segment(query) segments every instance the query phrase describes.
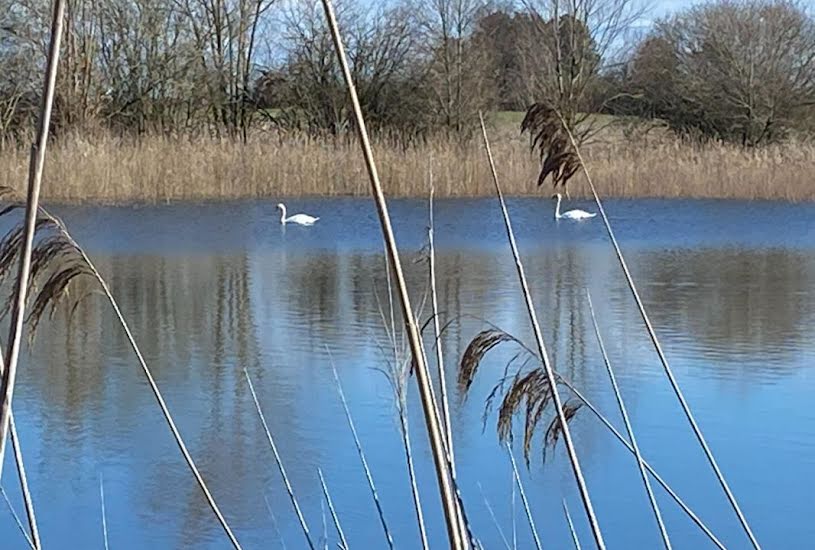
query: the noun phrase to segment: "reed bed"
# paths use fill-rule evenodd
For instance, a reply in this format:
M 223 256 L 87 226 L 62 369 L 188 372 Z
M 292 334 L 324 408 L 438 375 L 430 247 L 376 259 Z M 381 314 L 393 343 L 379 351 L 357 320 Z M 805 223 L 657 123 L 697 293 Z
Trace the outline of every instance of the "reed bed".
M 117 138 L 99 132 L 93 135 L 63 135 L 48 144 L 43 200 L 61 203 L 97 202 L 104 203 L 155 202 L 305 196 L 366 196 L 370 193 L 366 171 L 355 140 L 310 139 L 303 136 L 258 132 L 246 143 L 206 138 L 147 136 L 138 140 Z M 723 144 L 691 145 L 665 135 L 628 138 L 620 132 L 611 132 L 609 137 L 583 149 L 599 193 L 605 197 L 683 197 L 761 199 L 815 201 L 815 189 L 809 175 L 815 171 L 815 144 L 799 142 L 751 151 Z M 433 161 L 435 195 L 440 198 L 490 196 L 494 193 L 479 141 L 439 137 L 406 148 L 385 139 L 372 140 L 385 195 L 397 197 L 426 197 L 428 187 L 425 177 L 430 157 Z M 493 150 L 507 196 L 548 195 L 552 189 L 548 183 L 539 189 L 536 184 L 540 165 L 538 156 L 529 152 L 528 142 L 519 135 L 519 127 L 495 121 L 490 129 Z M 28 172 L 28 146 L 7 144 L 0 149 L 0 184 L 21 191 Z M 580 173 L 569 184 L 571 196 L 590 196 L 584 178 Z

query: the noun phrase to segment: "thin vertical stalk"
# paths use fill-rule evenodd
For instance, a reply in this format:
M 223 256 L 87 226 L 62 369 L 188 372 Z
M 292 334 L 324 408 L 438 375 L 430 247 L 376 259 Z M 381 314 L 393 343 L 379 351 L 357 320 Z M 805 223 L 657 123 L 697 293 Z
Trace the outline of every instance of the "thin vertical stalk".
M 564 512 L 570 531 L 575 550 L 581 550 L 581 546 L 571 517 L 565 499 L 562 502 Z
M 481 491 L 482 498 L 490 516 L 495 527 L 503 543 L 506 550 L 512 550 L 507 538 L 504 533 L 498 521 L 494 511 L 486 495 L 483 490 L 483 488 L 479 481 L 478 486 L 480 493 Z M 514 488 L 514 482 L 513 485 Z
M 416 479 L 407 412 L 407 378 L 409 378 L 409 362 L 400 360 L 400 349 L 397 344 L 395 333 L 395 323 L 393 319 L 393 307 L 390 282 L 388 287 L 390 302 L 391 321 L 390 330 L 386 324 L 386 332 L 393 348 L 394 362 L 390 364 L 390 372 L 383 371 L 394 392 L 394 398 L 400 423 L 400 432 L 404 451 L 415 514 L 423 550 L 428 550 L 428 545 L 424 517 L 418 485 Z M 379 310 L 384 324 L 386 321 L 386 315 L 380 304 Z M 383 356 L 387 356 L 385 350 L 381 349 Z M 386 263 L 386 272 L 388 271 Z
M 440 334 L 440 327 L 436 280 L 435 243 L 434 206 L 434 193 L 432 167 L 431 166 L 430 178 L 429 217 L 428 239 L 429 245 L 429 270 L 432 312 L 434 328 L 435 350 L 441 402 L 441 409 L 443 426 L 451 468 L 455 472 L 455 458 L 452 435 L 452 431 L 446 380 Z
M 10 431 L 10 435 L 17 473 L 29 528 L 32 544 L 35 550 L 40 550 L 41 544 L 36 516 L 32 498 L 29 487 L 19 437 L 16 429 L 16 425 L 14 415 L 12 410 L 9 423 Z M 0 349 L 0 373 L 5 371 L 5 367 L 3 359 L 2 349 Z
M 622 396 L 601 335 L 590 293 L 587 288 L 587 296 L 589 308 L 595 333 L 603 359 L 624 423 L 630 441 L 633 448 L 637 464 L 651 507 L 656 519 L 665 550 L 671 550 L 672 546 L 662 516 L 659 506 L 654 495 L 644 463 L 624 401 Z
M 26 540 L 29 546 L 33 550 L 37 550 L 34 545 L 19 516 L 14 509 L 10 500 L 4 488 L 0 485 L 0 493 L 3 497 L 6 503 L 8 508 L 11 513 L 16 524 L 18 528 Z
M 749 539 L 753 547 L 757 550 L 761 548 L 755 536 L 725 478 L 689 406 L 670 366 L 645 308 L 622 253 L 582 155 L 572 134 L 561 117 L 562 125 L 568 136 L 578 158 L 609 237 L 641 316 L 648 333 L 672 388 L 697 439 L 742 527 Z
M 366 457 L 356 430 L 336 368 L 332 359 L 330 362 L 336 385 L 349 427 L 352 434 L 357 451 L 360 458 L 370 491 L 376 507 L 378 515 L 388 546 L 392 550 L 394 547 L 394 542 L 387 524 L 378 494 Z
M 456 510 L 461 539 L 465 549 L 470 546 L 477 548 L 476 540 L 469 523 L 461 494 L 459 489 L 455 470 L 445 441 L 443 441 L 446 463 L 455 497 Z M 442 420 L 439 411 L 435 394 L 435 390 L 431 384 L 430 389 L 431 398 L 434 405 L 434 410 L 437 416 L 437 423 L 442 426 Z M 422 353 L 426 364 L 428 364 L 426 352 L 423 341 L 419 340 L 422 348 Z
M 512 527 L 512 544 L 513 550 L 517 550 L 517 528 L 516 495 L 516 484 L 514 481 L 514 473 L 513 471 L 511 482 L 511 505 Z
M 514 478 L 518 488 L 529 525 L 530 527 L 537 550 L 542 550 L 542 546 L 534 521 L 524 488 L 521 480 L 510 444 L 507 442 L 506 446 L 508 451 L 512 466 Z
M 340 540 L 342 550 L 349 550 L 349 546 L 338 517 L 327 486 L 322 473 L 321 469 L 318 468 L 318 474 L 324 496 L 330 512 L 331 517 Z
M 572 438 L 570 429 L 564 413 L 562 402 L 558 389 L 554 370 L 549 359 L 533 302 L 516 242 L 509 215 L 500 186 L 482 114 L 479 114 L 483 140 L 496 192 L 500 205 L 509 242 L 515 262 L 517 271 L 537 345 L 551 391 L 558 419 L 561 425 L 565 444 L 575 478 L 597 547 L 605 550 L 605 545 L 599 524 L 597 520 Z
M 19 259 L 19 267 L 15 286 L 5 365 L 0 386 L 0 469 L 1 477 L 12 410 L 12 403 L 22 336 L 33 244 L 42 178 L 54 96 L 65 8 L 65 0 L 54 0 L 49 48 L 45 69 L 45 78 L 36 139 L 36 143 L 32 145 L 27 197 L 25 215 L 25 232 Z
M 247 370 L 244 367 L 244 373 L 259 417 L 271 448 L 278 469 L 284 482 L 285 487 L 303 533 L 311 550 L 316 550 L 307 525 L 297 500 L 286 472 L 277 448 L 264 416 L 252 382 Z
M 104 489 L 103 474 L 100 473 L 100 479 L 99 477 L 100 487 L 101 518 L 103 538 L 104 546 L 105 550 L 109 550 L 108 536 L 106 514 L 105 498 Z
M 264 493 L 264 501 L 271 520 L 273 529 L 279 540 L 281 548 L 284 550 L 287 550 L 287 547 L 283 538 L 282 534 L 279 529 L 276 518 L 274 514 L 271 506 L 266 495 Z
M 434 344 L 437 367 L 437 376 L 439 380 L 441 403 L 441 408 L 436 404 L 433 408 L 441 413 L 438 422 L 442 425 L 445 447 L 447 464 L 452 485 L 455 493 L 458 520 L 463 546 L 472 545 L 475 540 L 467 520 L 463 500 L 458 489 L 454 452 L 451 421 L 449 409 L 449 403 L 441 342 L 435 267 L 435 232 L 433 200 L 434 194 L 432 165 L 431 163 L 430 176 L 430 192 L 428 208 L 429 212 L 428 243 L 428 257 L 432 312 L 432 318 L 434 326 Z M 433 387 L 431 385 L 431 393 L 434 403 L 436 403 Z M 427 363 L 427 357 L 423 346 L 424 357 Z
M 427 365 L 423 356 L 419 335 L 410 301 L 386 202 L 380 182 L 360 104 L 343 46 L 331 0 L 321 0 L 337 55 L 349 93 L 354 113 L 355 121 L 376 207 L 402 306 L 403 321 L 406 327 L 411 351 L 416 370 L 416 378 L 434 463 L 450 546 L 455 550 L 464 548 L 460 530 L 458 513 L 447 466 L 442 432 L 438 423 L 437 414 L 431 395 L 431 384 Z
M 416 478 L 413 458 L 409 432 L 409 426 L 406 408 L 400 405 L 399 414 L 402 433 L 403 444 L 408 470 L 409 479 L 416 517 L 422 546 L 423 550 L 428 550 L 429 546 L 420 496 Z
M 38 525 L 32 499 L 30 492 L 25 469 L 21 447 L 13 413 L 10 417 L 10 434 L 17 472 L 30 532 L 34 548 L 38 550 L 42 547 L 38 529 Z M 0 371 L 2 368 L 2 359 L 0 359 Z
M 325 511 L 325 502 L 321 500 L 320 505 L 321 503 L 321 515 L 323 531 L 323 538 L 322 536 L 323 544 L 323 549 L 328 550 L 329 546 L 328 539 L 328 532 L 326 516 Z

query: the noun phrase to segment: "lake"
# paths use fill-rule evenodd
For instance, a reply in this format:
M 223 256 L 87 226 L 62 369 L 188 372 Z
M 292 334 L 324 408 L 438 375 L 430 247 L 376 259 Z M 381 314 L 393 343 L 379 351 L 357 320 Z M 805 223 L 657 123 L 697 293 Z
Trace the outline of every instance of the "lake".
M 374 205 L 367 199 L 290 200 L 289 213 L 304 211 L 322 218 L 313 228 L 280 227 L 274 201 L 134 207 L 64 207 L 57 210 L 111 285 L 191 451 L 244 548 L 306 547 L 260 424 L 242 370 L 249 372 L 313 535 L 320 539 L 326 521 L 332 548 L 336 539 L 323 505 L 317 469 L 323 471 L 351 547 L 385 548 L 385 542 L 334 383 L 331 361 L 339 373 L 397 548 L 419 548 L 393 390 L 384 374 L 393 355 L 380 311 L 388 307 L 384 257 Z M 647 309 L 684 393 L 755 533 L 766 548 L 802 548 L 811 545 L 815 530 L 810 518 L 815 447 L 815 205 L 761 202 L 608 200 L 606 208 Z M 228 548 L 228 543 L 182 459 L 109 306 L 92 296 L 70 316 L 64 307 L 44 321 L 18 375 L 14 408 L 46 548 L 102 548 L 99 479 L 103 476 L 109 539 L 113 548 Z M 623 426 L 594 335 L 585 295 L 588 289 L 644 455 L 729 548 L 747 548 L 747 541 L 691 432 L 653 350 L 599 218 L 582 223 L 552 220 L 553 201 L 515 198 L 508 202 L 546 342 L 556 369 L 569 378 L 623 431 Z M 455 367 L 470 340 L 492 322 L 535 347 L 495 199 L 437 201 L 436 214 L 438 290 L 442 320 L 451 324 L 443 336 L 459 482 L 474 529 L 486 548 L 504 548 L 485 499 L 508 539 L 515 530 L 520 549 L 532 544 L 519 499 L 515 499 L 508 455 L 497 439 L 495 412 L 483 420 L 485 399 L 518 349 L 507 343 L 487 355 L 466 400 L 457 389 Z M 608 548 L 658 548 L 659 535 L 632 455 L 586 410 L 581 410 L 570 425 Z M 514 451 L 545 548 L 571 547 L 561 503 L 565 498 L 585 548 L 592 542 L 562 442 L 542 459 L 542 431 L 537 437 L 526 469 L 519 440 Z M 427 206 L 422 200 L 391 201 L 391 211 L 414 305 L 420 309 L 429 284 L 421 250 L 426 240 Z M 431 546 L 445 547 L 446 535 L 414 380 L 408 392 L 410 431 Z M 656 484 L 655 489 L 675 548 L 706 548 L 711 544 Z M 1 509 L 0 528 L 4 548 L 26 546 L 6 508 Z M 23 511 L 12 464 L 6 459 L 5 486 L 18 510 Z M 568 206 L 594 210 L 590 202 L 570 201 Z

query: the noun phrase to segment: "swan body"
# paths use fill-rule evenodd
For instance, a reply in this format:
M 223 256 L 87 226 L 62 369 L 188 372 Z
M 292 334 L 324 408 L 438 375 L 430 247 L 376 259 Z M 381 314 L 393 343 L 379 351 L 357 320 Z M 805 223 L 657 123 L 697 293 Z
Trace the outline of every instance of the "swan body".
M 592 218 L 597 214 L 578 209 L 569 210 L 563 213 L 560 212 L 560 209 L 562 197 L 559 192 L 557 195 L 557 204 L 555 214 L 555 219 L 559 219 L 564 218 L 564 219 L 581 220 Z
M 280 223 L 283 225 L 290 223 L 299 225 L 310 226 L 317 222 L 320 218 L 301 213 L 286 217 L 286 208 L 284 204 L 280 203 L 275 207 L 281 211 Z

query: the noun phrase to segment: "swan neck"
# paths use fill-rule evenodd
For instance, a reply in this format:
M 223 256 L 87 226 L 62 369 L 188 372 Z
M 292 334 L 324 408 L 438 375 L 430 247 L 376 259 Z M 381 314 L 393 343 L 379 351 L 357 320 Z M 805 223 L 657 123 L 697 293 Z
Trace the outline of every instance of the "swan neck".
M 280 220 L 281 224 L 285 224 L 286 220 L 286 209 L 285 205 L 282 205 L 282 203 L 280 208 L 281 210 L 281 216 Z
M 555 216 L 557 218 L 561 218 L 560 208 L 561 204 L 562 197 L 559 194 L 557 197 L 557 202 Z

